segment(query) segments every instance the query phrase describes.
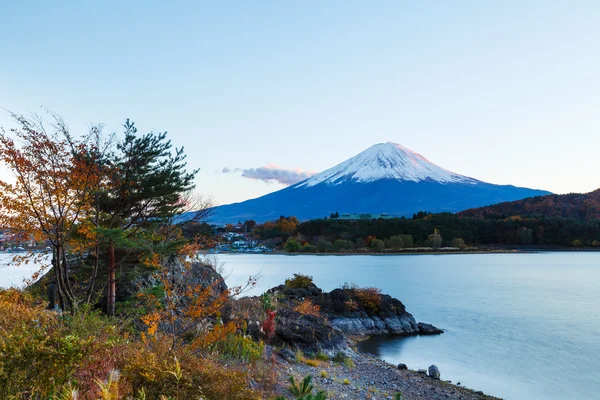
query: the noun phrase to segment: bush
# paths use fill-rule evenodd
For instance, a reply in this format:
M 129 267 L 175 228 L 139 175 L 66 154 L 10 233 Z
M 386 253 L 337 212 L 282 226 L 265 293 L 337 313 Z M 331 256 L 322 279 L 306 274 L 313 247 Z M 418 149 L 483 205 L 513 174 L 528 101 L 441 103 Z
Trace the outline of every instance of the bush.
M 403 242 L 403 244 L 405 248 L 409 248 L 414 246 L 414 240 L 412 236 L 413 235 L 399 235 Z
M 308 243 L 305 243 L 299 250 L 299 252 L 304 253 L 312 253 L 316 252 L 316 247 Z
M 303 315 L 309 315 L 320 316 L 320 306 L 313 304 L 311 300 L 307 299 L 306 299 L 293 309 Z
M 335 249 L 334 245 L 330 242 L 324 239 L 319 239 L 316 247 L 318 252 L 322 253 L 333 252 Z
M 383 241 L 379 239 L 372 239 L 371 242 L 370 246 L 374 251 L 381 252 L 385 247 L 385 245 Z
M 369 311 L 375 313 L 379 310 L 379 306 L 381 302 L 381 290 L 377 288 L 373 287 L 355 288 L 355 293 L 358 298 L 362 303 L 364 308 Z
M 294 238 L 290 237 L 291 238 L 288 238 L 284 246 L 284 248 L 287 252 L 294 253 L 299 251 L 301 247 L 300 245 Z
M 264 353 L 264 346 L 262 342 L 256 342 L 249 336 L 237 334 L 229 334 L 224 339 L 213 344 L 210 349 L 225 357 L 238 359 L 250 363 L 255 362 L 263 358 Z
M 292 289 L 305 289 L 313 285 L 313 278 L 310 276 L 295 273 L 292 278 L 285 280 L 285 287 Z
M 385 243 L 386 248 L 393 249 L 398 249 L 403 248 L 404 244 L 403 240 L 401 237 L 397 236 L 393 236 L 387 240 L 386 245 Z
M 451 242 L 452 247 L 454 247 L 462 249 L 466 248 L 466 246 L 464 240 L 460 238 L 453 238 Z
M 366 241 L 361 238 L 357 238 L 355 242 L 355 248 L 357 249 L 361 249 L 366 247 Z

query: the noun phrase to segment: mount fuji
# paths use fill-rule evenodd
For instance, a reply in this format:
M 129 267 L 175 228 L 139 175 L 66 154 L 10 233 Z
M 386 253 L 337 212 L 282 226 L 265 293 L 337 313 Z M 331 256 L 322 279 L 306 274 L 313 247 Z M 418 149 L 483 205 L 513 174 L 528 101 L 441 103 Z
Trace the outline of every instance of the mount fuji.
M 336 212 L 355 214 L 367 213 L 374 214 L 387 214 L 391 216 L 410 216 L 418 211 L 441 212 L 453 212 L 551 193 L 546 191 L 505 185 L 497 185 L 481 181 L 449 171 L 434 164 L 422 156 L 398 144 L 389 142 L 377 144 L 333 167 L 296 184 L 258 198 L 232 204 L 216 207 L 209 219 L 214 223 L 232 223 L 251 219 L 260 222 L 277 219 L 281 216 L 295 216 L 300 220 L 322 218 Z

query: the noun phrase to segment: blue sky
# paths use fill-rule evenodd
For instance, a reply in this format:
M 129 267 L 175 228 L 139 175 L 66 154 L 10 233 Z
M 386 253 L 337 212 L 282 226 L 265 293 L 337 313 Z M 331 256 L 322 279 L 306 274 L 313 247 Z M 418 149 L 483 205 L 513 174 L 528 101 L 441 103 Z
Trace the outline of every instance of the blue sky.
M 141 130 L 167 130 L 174 144 L 185 146 L 190 167 L 201 168 L 197 181 L 198 191 L 213 195 L 219 203 L 239 201 L 279 189 L 283 185 L 244 178 L 238 173 L 222 174 L 223 168 L 248 169 L 274 164 L 285 168 L 320 172 L 378 142 L 394 141 L 418 152 L 444 168 L 486 181 L 545 189 L 558 193 L 590 191 L 600 187 L 600 75 L 600 2 L 594 1 L 310 1 L 56 1 L 5 2 L 0 9 L 0 107 L 13 111 L 43 113 L 42 106 L 62 114 L 74 131 L 84 131 L 90 123 L 105 123 L 107 132 L 117 130 L 126 118 L 132 118 Z M 11 126 L 7 114 L 0 111 L 0 126 Z

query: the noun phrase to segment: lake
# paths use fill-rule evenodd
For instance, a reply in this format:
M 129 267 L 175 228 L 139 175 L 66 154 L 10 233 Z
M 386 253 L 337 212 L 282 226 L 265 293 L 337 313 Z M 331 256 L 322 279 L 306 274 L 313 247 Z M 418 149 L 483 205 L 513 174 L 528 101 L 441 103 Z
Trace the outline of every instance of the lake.
M 369 340 L 361 344 L 361 350 L 370 352 L 392 363 L 406 363 L 411 369 L 426 368 L 433 363 L 439 367 L 444 379 L 508 399 L 599 399 L 600 394 L 600 253 L 570 252 L 525 254 L 349 256 L 222 255 L 218 258 L 224 265 L 229 286 L 244 283 L 250 275 L 262 274 L 258 284 L 251 294 L 258 294 L 283 282 L 295 272 L 311 275 L 318 286 L 329 291 L 347 282 L 363 286 L 375 286 L 402 301 L 417 320 L 431 323 L 447 332 L 437 336 Z M 22 283 L 22 277 L 30 273 L 31 267 L 3 267 L 9 257 L 0 255 L 0 286 Z
M 426 368 L 433 363 L 439 367 L 444 379 L 508 399 L 600 399 L 600 253 L 572 252 L 524 254 L 357 256 L 228 255 L 219 257 L 229 272 L 228 284 L 241 284 L 250 274 L 261 273 L 256 294 L 281 283 L 295 272 L 311 275 L 318 286 L 329 291 L 347 282 L 363 286 L 375 286 L 401 300 L 418 321 L 428 322 L 447 331 L 439 336 L 375 339 L 362 344 L 360 348 L 392 363 L 406 363 L 411 369 Z

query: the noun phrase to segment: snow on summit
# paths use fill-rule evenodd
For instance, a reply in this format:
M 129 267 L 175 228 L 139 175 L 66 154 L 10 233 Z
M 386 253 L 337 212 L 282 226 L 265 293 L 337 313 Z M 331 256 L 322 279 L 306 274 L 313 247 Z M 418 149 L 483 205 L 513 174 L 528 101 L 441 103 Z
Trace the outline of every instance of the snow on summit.
M 416 182 L 423 181 L 433 181 L 441 183 L 454 183 L 477 184 L 477 180 L 451 172 L 434 164 L 419 154 L 399 144 L 388 142 L 374 145 L 355 156 L 335 166 L 300 183 L 296 187 L 309 187 L 324 183 L 331 185 L 335 185 L 350 181 L 365 183 L 385 179 Z

